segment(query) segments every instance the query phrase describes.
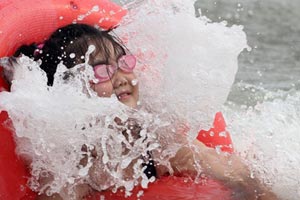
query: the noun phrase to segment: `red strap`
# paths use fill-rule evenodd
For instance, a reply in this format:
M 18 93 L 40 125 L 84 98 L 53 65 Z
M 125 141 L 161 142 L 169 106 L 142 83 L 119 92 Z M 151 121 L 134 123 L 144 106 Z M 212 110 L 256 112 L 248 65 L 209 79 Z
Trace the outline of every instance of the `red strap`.
M 215 121 L 214 119 L 213 127 L 207 131 L 205 130 L 200 130 L 198 134 L 197 139 L 203 143 L 207 146 L 213 148 L 217 148 L 219 147 L 221 151 L 231 153 L 234 151 L 230 134 L 229 133 L 226 129 L 226 124 L 223 116 L 221 112 L 217 112 L 215 116 Z

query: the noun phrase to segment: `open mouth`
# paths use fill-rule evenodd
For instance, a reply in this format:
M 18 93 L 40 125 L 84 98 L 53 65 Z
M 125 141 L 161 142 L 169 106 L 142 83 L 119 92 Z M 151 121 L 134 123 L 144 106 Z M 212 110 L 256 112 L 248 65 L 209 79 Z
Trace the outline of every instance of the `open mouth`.
M 117 96 L 120 101 L 128 99 L 131 95 L 131 93 L 129 92 L 123 92 L 117 95 Z

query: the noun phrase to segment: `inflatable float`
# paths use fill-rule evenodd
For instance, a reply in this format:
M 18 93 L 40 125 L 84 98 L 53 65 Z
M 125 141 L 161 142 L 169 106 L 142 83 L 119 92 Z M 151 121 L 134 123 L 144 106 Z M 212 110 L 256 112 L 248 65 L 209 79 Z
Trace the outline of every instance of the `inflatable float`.
M 52 32 L 61 27 L 71 23 L 85 23 L 91 25 L 96 25 L 104 29 L 109 29 L 117 26 L 120 21 L 127 11 L 118 5 L 107 0 L 87 0 L 83 1 L 79 0 L 1 0 L 0 3 L 0 57 L 12 56 L 15 51 L 23 44 L 40 43 L 47 39 Z M 27 169 L 21 159 L 16 155 L 15 150 L 14 134 L 13 130 L 9 128 L 11 123 L 8 112 L 2 111 L 0 117 L 0 199 L 21 200 L 33 200 L 38 195 L 27 187 L 27 180 L 30 176 L 29 169 Z M 170 176 L 161 178 L 149 185 L 149 188 L 143 189 L 138 186 L 133 190 L 133 194 L 128 199 L 155 200 L 153 199 L 165 200 L 182 199 L 180 200 L 195 199 L 213 199 L 222 196 L 222 199 L 230 199 L 231 194 L 230 190 L 217 181 L 209 179 L 205 185 L 201 184 L 196 184 L 184 177 L 178 177 Z M 221 150 L 231 153 L 233 150 L 231 139 L 229 134 L 226 130 L 226 125 L 221 112 L 217 113 L 213 124 L 213 128 L 207 131 L 201 130 L 196 138 L 206 145 L 213 148 L 217 147 Z M 90 200 L 97 199 L 115 200 L 124 199 L 124 193 L 121 191 L 114 193 L 108 191 L 99 193 L 87 198 Z M 0 67 L 0 91 L 9 91 L 9 87 L 3 78 L 2 71 L 2 67 Z

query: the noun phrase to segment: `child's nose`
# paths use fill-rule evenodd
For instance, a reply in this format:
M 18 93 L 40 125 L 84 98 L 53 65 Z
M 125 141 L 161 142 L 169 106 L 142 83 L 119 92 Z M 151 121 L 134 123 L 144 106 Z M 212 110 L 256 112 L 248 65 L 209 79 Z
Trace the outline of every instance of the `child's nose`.
M 121 86 L 124 86 L 128 84 L 128 80 L 127 79 L 119 69 L 114 75 L 113 80 L 114 78 L 114 84 L 115 88 L 117 88 Z

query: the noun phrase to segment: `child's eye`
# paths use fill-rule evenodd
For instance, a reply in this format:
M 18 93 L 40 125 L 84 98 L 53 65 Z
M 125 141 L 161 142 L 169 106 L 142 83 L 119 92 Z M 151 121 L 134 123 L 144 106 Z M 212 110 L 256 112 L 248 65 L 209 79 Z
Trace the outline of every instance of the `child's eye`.
M 106 62 L 99 62 L 95 63 L 91 64 L 91 65 L 93 68 L 99 65 L 108 65 L 108 63 Z

